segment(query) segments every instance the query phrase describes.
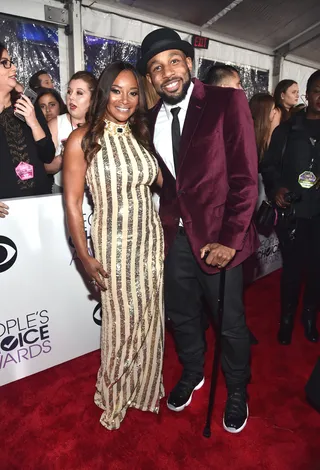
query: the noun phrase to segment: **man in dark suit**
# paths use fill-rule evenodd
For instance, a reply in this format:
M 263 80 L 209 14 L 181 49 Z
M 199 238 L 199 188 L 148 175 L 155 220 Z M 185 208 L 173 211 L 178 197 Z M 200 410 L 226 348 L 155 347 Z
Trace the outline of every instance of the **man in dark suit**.
M 163 176 L 163 185 L 160 197 L 160 215 L 164 229 L 166 250 L 165 271 L 165 291 L 166 315 L 172 322 L 177 351 L 183 367 L 182 377 L 169 395 L 167 404 L 171 410 L 181 411 L 190 404 L 193 392 L 204 384 L 204 340 L 202 316 L 202 301 L 204 296 L 213 314 L 217 315 L 218 292 L 221 268 L 227 267 L 224 317 L 222 327 L 222 366 L 226 381 L 228 396 L 223 421 L 224 428 L 231 433 L 240 432 L 245 426 L 248 418 L 247 395 L 247 383 L 250 377 L 249 356 L 250 352 L 249 337 L 244 314 L 243 299 L 242 262 L 257 249 L 257 235 L 251 220 L 258 196 L 256 147 L 252 121 L 246 97 L 241 90 L 206 86 L 196 79 L 191 81 L 192 60 L 194 55 L 192 46 L 171 29 L 161 28 L 150 33 L 142 42 L 142 56 L 138 64 L 138 70 L 151 82 L 162 99 L 151 112 L 151 122 L 155 148 L 160 156 L 159 160 Z

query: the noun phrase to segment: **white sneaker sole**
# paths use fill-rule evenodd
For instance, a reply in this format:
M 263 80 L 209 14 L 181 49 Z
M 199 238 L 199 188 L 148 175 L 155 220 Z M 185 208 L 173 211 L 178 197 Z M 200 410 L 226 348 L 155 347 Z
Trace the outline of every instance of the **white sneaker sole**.
M 247 417 L 244 422 L 242 426 L 238 429 L 230 428 L 226 426 L 225 421 L 225 415 L 223 418 L 223 427 L 227 432 L 235 434 L 238 433 L 240 433 L 245 427 L 246 426 L 249 415 L 249 413 L 248 404 L 246 405 L 247 409 Z
M 194 389 L 191 394 L 187 402 L 183 405 L 179 407 L 175 407 L 172 405 L 167 401 L 167 407 L 172 411 L 179 412 L 181 411 L 191 403 L 194 391 L 201 389 L 205 381 L 204 376 L 203 378 L 199 383 Z

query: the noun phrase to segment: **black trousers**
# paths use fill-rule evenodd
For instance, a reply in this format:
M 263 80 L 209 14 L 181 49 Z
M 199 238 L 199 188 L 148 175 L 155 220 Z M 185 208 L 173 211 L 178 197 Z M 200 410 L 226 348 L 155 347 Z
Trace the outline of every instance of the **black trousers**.
M 283 261 L 283 268 L 281 282 L 281 294 L 282 314 L 294 314 L 299 301 L 303 275 L 306 274 L 306 281 L 303 302 L 305 308 L 317 310 L 320 306 L 320 287 L 319 283 L 320 277 L 320 216 L 309 219 L 297 218 L 295 223 L 290 226 L 290 231 L 294 230 L 293 236 L 289 237 L 287 228 L 280 225 L 277 230 Z
M 178 355 L 184 369 L 199 374 L 203 374 L 204 364 L 205 342 L 203 315 L 203 299 L 204 297 L 215 320 L 217 320 L 218 308 L 218 301 L 220 274 L 208 275 L 201 269 L 193 255 L 187 238 L 180 229 L 165 261 L 165 294 L 166 316 L 171 320 Z M 249 335 L 245 319 L 243 301 L 243 282 L 242 265 L 226 271 L 226 283 L 224 313 L 222 328 L 222 351 L 221 358 L 222 368 L 225 375 L 227 386 L 244 385 L 248 382 L 250 375 L 249 359 L 250 353 Z

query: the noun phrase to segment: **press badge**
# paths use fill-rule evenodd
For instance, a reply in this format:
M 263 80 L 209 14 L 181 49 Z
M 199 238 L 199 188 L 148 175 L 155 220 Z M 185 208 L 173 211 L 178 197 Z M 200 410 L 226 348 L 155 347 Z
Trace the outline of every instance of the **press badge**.
M 299 175 L 298 181 L 301 187 L 308 189 L 312 188 L 315 184 L 317 179 L 315 175 L 312 171 L 305 171 Z
M 33 165 L 29 164 L 25 162 L 20 162 L 18 166 L 15 169 L 15 171 L 18 177 L 23 181 L 31 179 L 34 177 L 34 170 Z

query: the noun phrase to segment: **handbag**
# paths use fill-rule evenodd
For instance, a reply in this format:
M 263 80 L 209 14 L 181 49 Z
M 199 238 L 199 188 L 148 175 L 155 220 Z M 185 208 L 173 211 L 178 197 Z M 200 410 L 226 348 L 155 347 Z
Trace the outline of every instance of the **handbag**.
M 256 214 L 256 222 L 258 226 L 263 227 L 272 227 L 276 225 L 278 217 L 277 210 L 271 202 L 267 200 L 263 201 L 258 210 Z

